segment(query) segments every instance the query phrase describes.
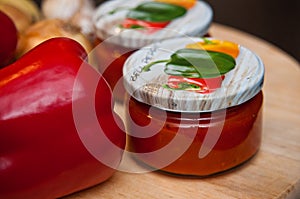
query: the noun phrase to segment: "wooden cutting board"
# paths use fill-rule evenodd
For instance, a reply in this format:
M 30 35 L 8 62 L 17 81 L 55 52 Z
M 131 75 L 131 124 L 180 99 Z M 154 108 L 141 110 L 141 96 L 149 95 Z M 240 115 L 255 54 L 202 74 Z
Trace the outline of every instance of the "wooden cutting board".
M 162 199 L 168 198 L 179 199 L 191 198 L 200 199 L 286 199 L 300 199 L 300 68 L 299 63 L 284 52 L 272 45 L 264 41 L 242 32 L 219 24 L 213 24 L 209 32 L 216 38 L 225 39 L 236 42 L 254 51 L 261 57 L 264 62 L 266 70 L 264 91 L 264 118 L 262 146 L 258 154 L 248 162 L 239 168 L 227 173 L 217 176 L 207 178 L 197 179 L 180 178 L 166 175 L 156 172 L 137 174 L 125 172 L 118 172 L 106 182 L 91 188 L 87 190 L 76 193 L 64 198 L 67 199 L 81 199 L 85 198 L 90 199 L 118 199 L 129 198 Z

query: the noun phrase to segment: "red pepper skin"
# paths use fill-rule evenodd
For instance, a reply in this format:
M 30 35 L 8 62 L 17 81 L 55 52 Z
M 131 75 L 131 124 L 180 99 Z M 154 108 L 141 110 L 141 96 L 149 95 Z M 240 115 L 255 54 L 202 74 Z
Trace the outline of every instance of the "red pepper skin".
M 11 18 L 1 11 L 0 12 L 0 25 L 1 23 L 0 30 L 0 68 L 3 67 L 9 63 L 13 58 L 16 50 L 18 37 L 17 30 L 15 25 Z
M 222 82 L 224 79 L 224 75 L 222 76 L 211 78 L 188 78 L 180 76 L 169 76 L 167 85 L 170 89 L 181 90 L 186 90 L 204 94 L 211 93 L 215 91 L 217 89 L 221 87 Z M 180 85 L 181 83 L 185 83 L 191 85 L 197 86 L 199 88 L 197 89 L 180 89 Z
M 107 166 L 94 158 L 87 150 L 79 137 L 74 121 L 72 111 L 72 103 L 84 101 L 90 96 L 85 95 L 89 87 L 89 79 L 97 77 L 98 73 L 84 61 L 87 55 L 83 48 L 75 41 L 65 38 L 54 38 L 43 43 L 30 51 L 14 63 L 0 70 L 0 198 L 10 199 L 23 198 L 37 199 L 58 198 L 103 182 L 110 178 L 116 170 Z M 125 148 L 125 133 L 118 127 L 114 117 L 120 120 L 111 109 L 112 99 L 111 91 L 105 80 L 101 78 L 98 83 L 94 98 L 97 118 L 107 138 L 121 149 Z M 108 148 L 103 147 L 101 139 L 97 145 L 98 152 L 104 152 L 115 164 L 116 168 L 121 161 L 122 153 L 114 153 Z M 85 79 L 80 80 L 83 86 L 73 88 L 77 71 L 83 66 L 87 67 Z M 88 115 L 84 115 L 86 119 L 85 133 L 90 135 L 93 131 Z M 71 98 L 75 88 L 77 93 L 77 98 Z
M 139 28 L 144 29 L 149 33 L 151 33 L 161 29 L 167 26 L 170 22 L 171 21 L 163 22 L 153 22 L 140 20 L 128 18 L 126 18 L 122 23 L 122 27 L 125 28 L 129 29 L 132 28 Z

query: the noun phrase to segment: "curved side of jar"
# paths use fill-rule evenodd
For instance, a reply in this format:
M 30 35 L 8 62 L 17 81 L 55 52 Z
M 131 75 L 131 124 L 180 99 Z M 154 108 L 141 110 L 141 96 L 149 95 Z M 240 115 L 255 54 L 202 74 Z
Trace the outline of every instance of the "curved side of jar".
M 200 176 L 206 176 L 225 171 L 240 165 L 254 156 L 259 149 L 261 144 L 262 124 L 262 112 L 263 96 L 262 91 L 248 101 L 240 105 L 223 110 L 196 114 L 198 113 L 183 114 L 176 112 L 167 112 L 139 102 L 132 98 L 129 99 L 129 104 L 126 117 L 126 126 L 128 134 L 128 150 L 134 153 L 136 159 L 155 169 L 174 174 Z M 179 131 L 183 132 L 183 139 L 190 139 L 190 145 L 184 150 L 180 156 L 169 164 L 161 168 L 156 166 L 165 158 L 166 154 L 172 154 L 186 146 L 177 145 L 174 147 L 166 146 L 175 138 Z M 144 155 L 164 148 L 168 147 L 167 152 L 163 154 L 157 153 L 153 153 L 150 155 Z M 154 136 L 146 136 L 154 133 L 151 127 L 161 126 Z M 209 146 L 208 153 L 203 156 L 200 155 L 200 150 L 204 149 Z M 142 132 L 137 126 L 146 126 L 152 123 L 150 128 L 144 128 Z M 221 132 L 214 132 L 214 129 L 221 129 Z M 206 138 L 210 135 L 210 140 Z M 165 113 L 167 117 L 164 117 Z
M 133 49 L 125 47 L 121 45 L 114 44 L 104 40 L 98 39 L 95 43 L 95 56 L 97 67 L 99 71 L 103 76 L 106 80 L 110 86 L 113 92 L 113 96 L 116 101 L 124 101 L 125 89 L 123 83 L 123 75 L 122 71 L 124 63 L 131 54 L 138 49 Z

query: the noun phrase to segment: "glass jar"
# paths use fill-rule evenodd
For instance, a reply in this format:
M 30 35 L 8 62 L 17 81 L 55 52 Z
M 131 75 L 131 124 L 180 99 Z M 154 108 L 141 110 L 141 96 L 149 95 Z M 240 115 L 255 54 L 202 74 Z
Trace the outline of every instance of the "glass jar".
M 123 66 L 128 56 L 142 47 L 157 41 L 176 37 L 187 36 L 202 36 L 206 34 L 212 21 L 213 16 L 213 12 L 210 6 L 206 2 L 194 0 L 185 1 L 161 0 L 129 0 L 125 1 L 119 0 L 111 0 L 100 5 L 96 10 L 93 23 L 96 29 L 97 40 L 95 44 L 95 51 L 96 59 L 99 70 L 112 88 L 116 100 L 120 101 L 124 100 L 125 90 L 123 86 L 122 71 Z
M 168 40 L 145 47 L 130 56 L 126 61 L 123 72 L 127 93 L 126 120 L 126 129 L 128 136 L 128 150 L 134 154 L 134 158 L 154 169 L 178 175 L 206 176 L 229 170 L 245 162 L 255 155 L 260 148 L 262 132 L 262 111 L 263 97 L 262 88 L 264 76 L 264 67 L 260 58 L 245 47 L 218 40 L 194 38 L 178 38 Z M 198 68 L 201 78 L 197 77 L 191 72 L 193 68 Z M 214 43 L 214 48 L 208 47 L 203 44 Z M 179 59 L 184 57 L 186 61 Z M 188 77 L 191 73 L 193 77 Z

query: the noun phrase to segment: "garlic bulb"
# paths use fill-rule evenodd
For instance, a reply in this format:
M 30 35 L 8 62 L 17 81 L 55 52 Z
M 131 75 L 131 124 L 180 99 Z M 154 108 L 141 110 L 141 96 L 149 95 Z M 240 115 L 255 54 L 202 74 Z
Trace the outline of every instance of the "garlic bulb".
M 24 54 L 28 51 L 44 41 L 54 37 L 67 37 L 73 39 L 82 45 L 88 53 L 92 50 L 93 46 L 87 38 L 87 37 L 80 32 L 79 28 L 59 19 L 46 19 L 38 22 L 32 25 L 22 34 L 20 34 L 17 50 L 17 56 L 19 57 Z
M 56 18 L 64 20 L 69 22 L 80 27 L 82 33 L 91 38 L 94 36 L 94 30 L 92 20 L 93 15 L 95 8 L 94 2 L 91 0 L 43 0 L 41 3 L 41 8 L 43 13 L 46 18 Z
M 22 32 L 31 25 L 31 19 L 27 14 L 23 12 L 19 9 L 13 6 L 8 4 L 0 3 L 0 10 L 2 11 L 12 19 L 17 28 L 18 32 Z
M 31 23 L 33 23 L 41 19 L 41 13 L 38 6 L 35 2 L 36 1 L 30 0 L 0 0 L 0 3 L 9 5 L 13 6 L 21 11 L 30 17 L 31 21 Z

